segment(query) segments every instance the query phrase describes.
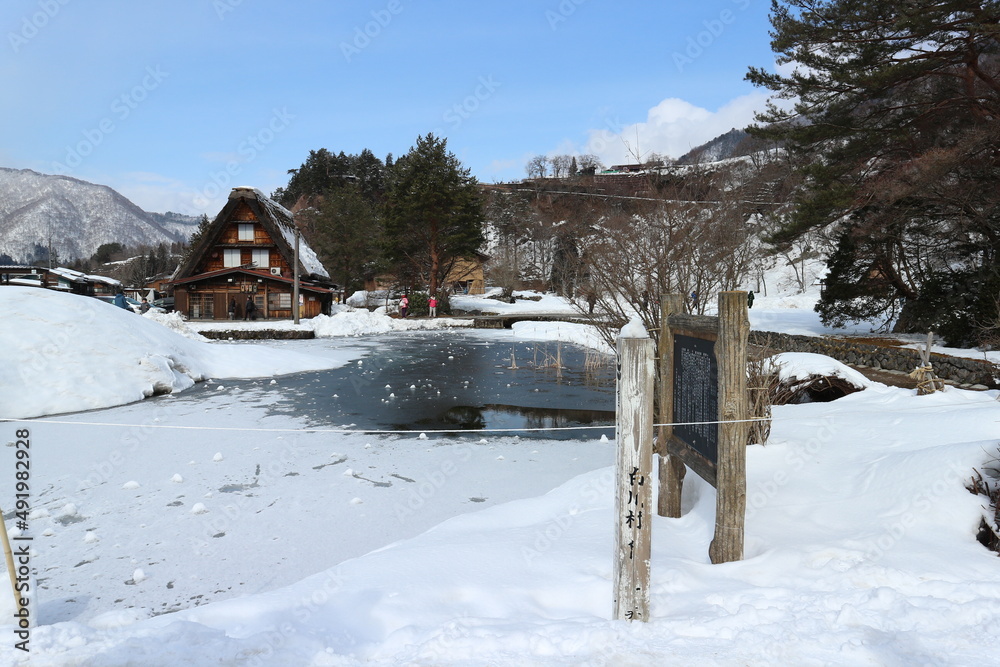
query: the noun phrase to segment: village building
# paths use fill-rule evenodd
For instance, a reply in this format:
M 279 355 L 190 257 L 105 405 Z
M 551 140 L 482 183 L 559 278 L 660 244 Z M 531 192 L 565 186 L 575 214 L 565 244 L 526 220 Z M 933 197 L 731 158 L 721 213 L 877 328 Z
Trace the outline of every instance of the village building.
M 489 259 L 488 255 L 478 252 L 466 257 L 455 258 L 441 285 L 442 289 L 451 293 L 460 294 L 473 294 L 480 295 L 485 293 L 485 278 L 484 265 Z M 365 288 L 368 292 L 405 289 L 405 286 L 401 286 L 398 278 L 391 274 L 382 274 L 365 279 Z
M 237 187 L 232 190 L 227 203 L 211 224 L 207 227 L 173 275 L 174 309 L 193 319 L 229 319 L 231 305 L 235 303 L 235 318 L 245 319 L 248 300 L 255 304 L 257 318 L 293 318 L 294 263 L 296 229 L 291 213 L 255 188 Z M 314 251 L 300 237 L 298 256 L 299 272 L 300 318 L 329 313 L 336 287 Z
M 122 287 L 118 280 L 104 276 L 88 274 L 64 267 L 49 268 L 19 265 L 1 265 L 0 270 L 0 284 L 40 287 L 87 296 L 113 295 Z

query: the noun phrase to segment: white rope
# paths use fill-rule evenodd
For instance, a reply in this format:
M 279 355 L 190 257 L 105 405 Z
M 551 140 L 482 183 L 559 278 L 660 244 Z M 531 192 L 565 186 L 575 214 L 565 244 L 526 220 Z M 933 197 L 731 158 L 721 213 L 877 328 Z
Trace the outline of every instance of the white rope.
M 617 428 L 615 424 L 605 425 L 565 427 L 509 428 L 477 429 L 438 429 L 416 430 L 345 429 L 311 428 L 260 428 L 174 425 L 164 424 L 133 424 L 106 422 L 90 422 L 46 419 L 42 418 L 24 419 L 0 418 L 0 423 L 29 423 L 103 427 L 119 427 L 145 429 L 161 429 L 238 432 L 353 434 L 376 435 L 413 435 L 421 433 L 462 433 L 466 434 L 559 431 L 570 431 Z M 747 423 L 772 420 L 774 418 L 756 418 L 752 419 L 652 424 L 654 427 L 667 426 L 686 426 L 709 425 L 729 423 Z

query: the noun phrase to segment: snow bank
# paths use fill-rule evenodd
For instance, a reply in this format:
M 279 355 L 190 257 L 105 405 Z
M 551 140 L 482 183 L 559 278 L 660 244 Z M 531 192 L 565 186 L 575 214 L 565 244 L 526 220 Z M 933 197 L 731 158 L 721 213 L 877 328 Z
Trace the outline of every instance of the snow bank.
M 545 293 L 523 290 L 514 291 L 515 300 L 514 304 L 487 297 L 500 294 L 502 290 L 498 288 L 490 291 L 485 295 L 470 295 L 456 294 L 449 297 L 452 308 L 468 312 L 474 312 L 503 314 L 533 312 L 579 314 L 580 310 L 566 299 L 550 293 Z
M 811 376 L 819 376 L 838 377 L 861 389 L 875 386 L 884 387 L 881 383 L 869 379 L 858 371 L 828 356 L 812 353 L 783 353 L 772 356 L 770 361 L 777 370 L 779 379 L 783 381 L 789 381 L 805 379 Z
M 192 330 L 201 331 L 254 330 L 252 329 L 313 331 L 316 338 L 329 338 L 379 334 L 398 331 L 435 330 L 453 327 L 467 327 L 473 324 L 472 319 L 450 318 L 392 318 L 381 308 L 371 313 L 366 309 L 357 309 L 344 305 L 333 305 L 331 315 L 320 315 L 307 319 L 301 319 L 298 325 L 289 320 L 245 321 L 202 321 L 188 322 L 187 326 Z
M 331 367 L 331 360 L 282 350 L 205 342 L 183 325 L 178 316 L 154 315 L 140 316 L 93 298 L 28 287 L 5 287 L 0 290 L 0 312 L 4 312 L 4 325 L 0 333 L 0 418 L 24 418 L 120 405 L 156 394 L 183 390 L 206 378 L 259 377 Z
M 397 331 L 408 331 L 442 329 L 457 326 L 471 326 L 471 320 L 460 320 L 452 318 L 393 318 L 381 311 L 371 312 L 364 309 L 343 311 L 330 316 L 321 315 L 311 319 L 310 324 L 317 337 L 355 336 L 360 335 L 385 333 Z
M 603 338 L 595 327 L 583 324 L 562 322 L 536 322 L 527 321 L 513 323 L 512 330 L 516 337 L 533 340 L 554 341 L 572 343 L 604 353 L 614 354 L 614 350 Z

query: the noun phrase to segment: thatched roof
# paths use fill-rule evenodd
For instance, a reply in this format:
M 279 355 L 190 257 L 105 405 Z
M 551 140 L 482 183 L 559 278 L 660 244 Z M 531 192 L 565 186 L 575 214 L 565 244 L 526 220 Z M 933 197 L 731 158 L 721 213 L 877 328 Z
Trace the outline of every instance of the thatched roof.
M 173 280 L 179 280 L 191 277 L 206 253 L 217 244 L 224 229 L 241 203 L 245 203 L 251 210 L 277 246 L 277 250 L 289 265 L 293 267 L 295 227 L 292 213 L 266 196 L 258 189 L 250 187 L 235 187 L 230 193 L 228 202 L 204 232 L 185 260 L 173 275 Z M 330 277 L 315 253 L 300 235 L 299 246 L 299 269 L 301 277 L 318 281 L 329 281 Z

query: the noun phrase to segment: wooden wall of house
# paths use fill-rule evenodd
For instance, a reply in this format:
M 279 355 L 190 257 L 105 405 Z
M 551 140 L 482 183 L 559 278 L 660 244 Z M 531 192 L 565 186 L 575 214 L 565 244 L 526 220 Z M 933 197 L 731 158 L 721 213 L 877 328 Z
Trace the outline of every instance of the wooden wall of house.
M 485 290 L 485 284 L 483 264 L 478 258 L 472 259 L 459 258 L 455 262 L 451 270 L 446 277 L 444 281 L 444 287 L 450 289 L 456 284 L 460 283 L 467 286 L 470 294 L 482 294 Z
M 291 309 L 291 285 L 265 282 L 258 283 L 238 282 L 230 283 L 224 278 L 192 285 L 180 285 L 175 288 L 175 309 L 188 316 L 199 319 L 227 320 L 230 300 L 235 299 L 237 306 L 237 319 L 243 319 L 246 304 L 248 297 L 253 298 L 258 308 L 257 318 L 290 319 L 294 316 Z M 299 317 L 313 317 L 322 313 L 325 300 L 332 300 L 332 294 L 320 294 L 303 291 L 304 303 Z M 256 292 L 246 290 L 251 285 L 257 288 Z M 191 306 L 197 306 L 197 314 Z M 278 304 L 287 305 L 283 309 Z M 206 299 L 212 303 L 206 303 Z

